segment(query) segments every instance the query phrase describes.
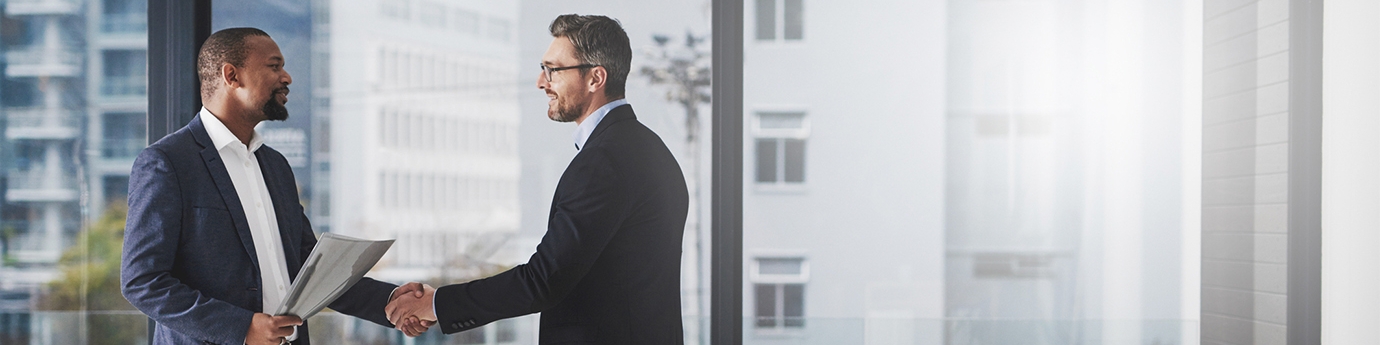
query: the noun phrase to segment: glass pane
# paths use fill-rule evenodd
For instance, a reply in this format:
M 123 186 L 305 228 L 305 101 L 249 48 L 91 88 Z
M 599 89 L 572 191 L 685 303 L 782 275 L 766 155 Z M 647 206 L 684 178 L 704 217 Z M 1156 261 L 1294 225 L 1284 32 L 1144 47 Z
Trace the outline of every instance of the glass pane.
M 103 14 L 101 27 L 104 32 L 112 33 L 143 34 L 147 29 L 147 0 L 103 0 Z
M 147 86 L 147 61 L 146 52 L 142 50 L 109 50 L 103 52 L 104 64 L 104 83 L 102 87 L 103 94 L 111 96 L 119 96 L 132 95 L 141 96 L 146 94 Z
M 804 17 L 803 0 L 783 0 L 784 28 L 784 39 L 789 40 L 799 40 L 803 38 L 804 25 L 803 21 Z
M 764 328 L 776 327 L 777 307 L 777 301 L 776 294 L 778 285 L 770 284 L 754 284 L 754 290 L 755 292 L 752 301 L 755 306 L 755 327 Z
M 772 40 L 776 39 L 776 0 L 756 0 L 756 12 L 755 10 L 756 18 L 755 24 L 756 32 L 756 38 L 759 40 Z
M 146 344 L 146 318 L 132 307 L 120 293 L 119 273 L 129 175 L 134 156 L 145 146 L 145 115 L 147 104 L 146 2 L 140 1 L 61 1 L 29 0 L 6 2 L 0 20 L 0 50 L 4 55 L 0 110 L 3 138 L 0 142 L 0 190 L 0 303 L 0 344 Z
M 782 292 L 784 327 L 800 328 L 805 326 L 804 299 L 804 285 L 800 284 L 784 284 L 782 287 Z
M 270 147 L 302 153 L 291 164 L 314 230 L 370 239 L 397 239 L 391 250 L 368 276 L 390 282 L 423 281 L 437 286 L 488 277 L 527 262 L 546 233 L 556 187 L 577 152 L 574 139 L 576 124 L 551 121 L 547 115 L 549 96 L 536 85 L 541 59 L 553 40 L 547 27 L 559 14 L 603 14 L 619 20 L 628 33 L 633 54 L 625 98 L 635 108 L 637 120 L 657 134 L 676 158 L 686 180 L 691 205 L 684 231 L 679 293 L 686 343 L 699 344 L 707 342 L 708 262 L 698 250 L 708 251 L 707 236 L 709 166 L 708 99 L 691 97 L 709 94 L 708 2 L 575 1 L 305 0 L 213 1 L 213 30 L 243 26 L 262 28 L 278 43 L 293 79 L 288 121 L 263 123 L 259 129 Z M 529 315 L 486 325 L 482 331 L 446 336 L 433 331 L 415 341 L 419 344 L 536 344 L 537 316 Z M 313 343 L 334 343 L 333 338 L 362 343 L 405 343 L 401 333 L 334 313 L 312 319 Z M 667 100 L 667 93 L 692 98 Z
M 756 139 L 756 153 L 755 157 L 756 163 L 756 182 L 761 183 L 773 183 L 777 181 L 778 175 L 777 165 L 778 139 Z
M 800 183 L 804 182 L 805 170 L 805 140 L 797 139 L 782 139 L 784 146 L 783 153 L 784 157 L 783 164 L 784 181 L 788 183 Z
M 743 344 L 1197 344 L 1199 220 L 1201 145 L 1194 136 L 1203 130 L 1199 124 L 1202 46 L 1198 41 L 1203 1 L 1038 0 L 1018 1 L 871 1 L 865 10 L 850 2 L 780 0 L 776 38 L 788 45 L 760 44 L 753 33 L 743 45 L 744 168 L 743 211 L 743 259 L 799 257 L 808 263 L 808 273 L 796 281 L 748 270 L 744 287 L 782 283 L 780 311 L 784 318 L 773 330 L 756 327 L 758 320 L 744 319 Z M 761 3 L 743 3 L 745 31 L 763 22 Z M 802 40 L 808 18 L 867 25 L 813 25 L 809 40 Z M 805 113 L 798 127 L 766 113 L 791 113 Z M 763 291 L 742 291 L 744 300 L 758 300 Z

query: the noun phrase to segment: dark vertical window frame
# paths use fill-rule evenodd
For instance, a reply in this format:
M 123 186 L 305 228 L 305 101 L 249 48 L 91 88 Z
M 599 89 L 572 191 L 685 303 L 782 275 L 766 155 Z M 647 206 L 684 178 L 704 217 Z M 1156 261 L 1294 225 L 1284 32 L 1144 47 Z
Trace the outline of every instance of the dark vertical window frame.
M 1287 344 L 1317 344 L 1321 342 L 1321 167 L 1323 110 L 1322 105 L 1323 0 L 1289 0 L 1289 17 L 1289 152 L 1288 175 L 1287 315 L 1286 332 Z
M 199 83 L 196 71 L 196 56 L 200 46 L 211 33 L 211 0 L 149 0 L 147 9 L 148 37 L 147 61 L 148 65 L 148 107 L 146 122 L 146 132 L 147 143 L 151 144 L 183 126 L 201 106 Z M 153 343 L 155 320 L 149 319 L 147 333 L 149 344 Z
M 716 345 L 741 345 L 743 338 L 743 272 L 742 213 L 744 149 L 743 122 L 743 54 L 745 17 L 745 4 L 743 0 L 712 0 L 712 114 L 711 135 L 712 145 L 711 214 L 710 343 Z
M 147 137 L 150 144 L 185 125 L 201 106 L 198 77 L 196 71 L 196 56 L 200 46 L 211 33 L 211 0 L 148 0 L 148 102 Z

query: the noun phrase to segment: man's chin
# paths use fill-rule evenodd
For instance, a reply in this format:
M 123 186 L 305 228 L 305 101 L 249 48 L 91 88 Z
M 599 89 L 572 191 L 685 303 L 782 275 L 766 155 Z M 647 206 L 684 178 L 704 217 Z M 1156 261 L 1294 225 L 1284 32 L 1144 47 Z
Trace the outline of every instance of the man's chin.
M 265 119 L 269 121 L 285 121 L 289 116 L 288 112 L 284 105 L 279 104 L 275 107 L 272 105 L 267 105 L 262 109 Z

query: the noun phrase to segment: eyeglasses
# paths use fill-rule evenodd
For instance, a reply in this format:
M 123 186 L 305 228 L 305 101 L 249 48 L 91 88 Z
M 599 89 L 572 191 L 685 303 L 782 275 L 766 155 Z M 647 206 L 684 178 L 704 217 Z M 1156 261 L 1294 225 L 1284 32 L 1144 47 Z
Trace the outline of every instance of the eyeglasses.
M 560 67 L 549 67 L 543 64 L 542 63 L 541 68 L 544 73 L 547 82 L 552 82 L 553 78 L 553 73 L 564 70 L 573 69 L 579 69 L 596 67 L 600 67 L 602 65 L 592 64 L 584 64 L 572 66 Z

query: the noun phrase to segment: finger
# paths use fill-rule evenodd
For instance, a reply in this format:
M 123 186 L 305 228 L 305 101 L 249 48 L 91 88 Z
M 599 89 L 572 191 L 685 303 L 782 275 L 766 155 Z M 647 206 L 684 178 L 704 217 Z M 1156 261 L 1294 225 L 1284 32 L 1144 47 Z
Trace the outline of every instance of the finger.
M 424 290 L 424 285 L 420 283 L 416 282 L 409 282 L 398 288 L 399 292 L 395 298 L 400 297 L 409 293 L 416 295 L 417 291 L 421 291 Z
M 294 326 L 301 325 L 302 321 L 299 317 L 291 315 L 282 315 L 280 316 L 273 316 L 271 319 L 271 323 L 276 327 L 282 328 L 280 327 Z
M 406 335 L 410 337 L 415 337 L 420 334 L 416 330 L 415 323 L 415 319 L 409 318 L 397 325 L 397 329 Z
M 270 335 L 276 343 L 280 338 L 284 338 L 291 335 L 293 331 L 293 328 L 289 326 L 290 327 L 273 328 L 275 329 L 270 330 Z
M 405 319 L 407 314 L 396 309 L 388 316 L 390 322 L 396 326 L 401 326 Z
M 425 292 L 426 285 L 417 282 L 413 282 L 408 284 L 410 289 L 409 290 L 413 296 L 419 298 L 423 296 Z
M 429 322 L 422 320 L 418 320 L 418 322 L 412 324 L 412 327 L 417 334 L 425 333 L 429 329 L 431 325 Z
M 407 314 L 403 312 L 405 300 L 401 298 L 398 298 L 386 305 L 385 310 L 385 316 L 395 325 Z

